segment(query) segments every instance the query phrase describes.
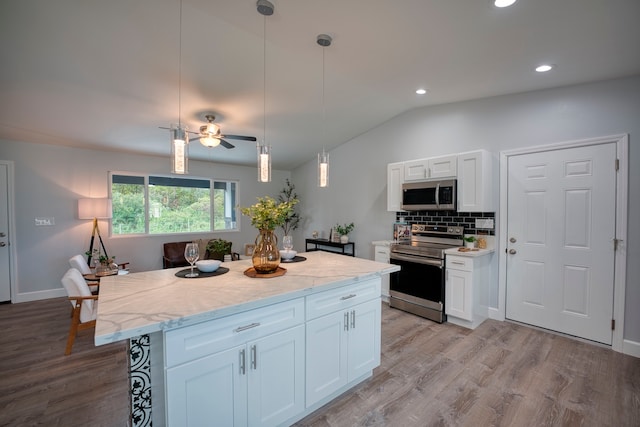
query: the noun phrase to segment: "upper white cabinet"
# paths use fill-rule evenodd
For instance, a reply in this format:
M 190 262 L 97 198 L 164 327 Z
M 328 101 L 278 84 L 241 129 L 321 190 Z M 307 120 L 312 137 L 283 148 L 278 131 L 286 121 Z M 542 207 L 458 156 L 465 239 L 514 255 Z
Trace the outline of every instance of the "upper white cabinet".
M 457 156 L 458 188 L 458 212 L 492 212 L 495 210 L 493 204 L 492 179 L 492 158 L 490 153 L 484 149 L 466 153 L 462 153 Z
M 445 178 L 457 177 L 457 155 L 449 155 L 445 156 L 410 161 L 404 162 L 404 181 L 416 181 L 428 179 Z
M 404 165 L 403 161 L 398 163 L 392 163 L 387 165 L 387 210 L 394 212 L 401 211 L 402 199 L 402 185 L 404 181 Z

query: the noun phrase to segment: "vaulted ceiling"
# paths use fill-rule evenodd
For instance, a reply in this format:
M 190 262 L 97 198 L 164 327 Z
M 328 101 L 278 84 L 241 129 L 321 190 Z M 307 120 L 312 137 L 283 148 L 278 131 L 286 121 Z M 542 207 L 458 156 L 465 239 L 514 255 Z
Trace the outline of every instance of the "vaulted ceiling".
M 0 138 L 169 156 L 169 131 L 158 129 L 180 120 L 194 130 L 205 123 L 204 114 L 214 113 L 224 133 L 257 136 L 273 146 L 273 167 L 288 170 L 314 158 L 318 151 L 335 147 L 408 110 L 424 106 L 555 87 L 640 74 L 640 0 L 520 0 L 510 8 L 496 9 L 489 0 L 403 0 L 391 1 L 351 0 L 272 0 L 276 13 L 265 18 L 256 11 L 256 0 L 182 0 L 182 29 L 180 33 L 180 0 L 3 0 L 0 4 Z M 256 143 L 232 140 L 236 149 L 208 148 L 192 142 L 190 157 L 209 161 L 254 165 Z M 316 37 L 323 32 L 333 37 L 333 45 L 325 49 L 316 44 Z M 543 62 L 557 65 L 548 73 L 535 73 L 534 68 Z M 414 94 L 421 87 L 429 90 L 425 96 Z M 323 48 L 324 53 L 324 109 L 323 102 Z

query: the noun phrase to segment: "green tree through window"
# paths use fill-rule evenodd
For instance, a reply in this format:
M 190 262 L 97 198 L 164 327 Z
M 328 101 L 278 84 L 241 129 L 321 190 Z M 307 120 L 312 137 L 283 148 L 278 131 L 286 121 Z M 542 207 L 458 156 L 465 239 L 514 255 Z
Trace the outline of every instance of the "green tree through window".
M 112 235 L 118 235 L 147 233 L 152 234 L 187 233 L 237 229 L 236 214 L 237 183 L 232 181 L 220 181 L 201 179 L 113 174 L 111 181 L 111 190 L 113 202 Z M 145 206 L 147 206 L 147 213 L 145 216 Z M 145 201 L 145 193 L 149 198 Z

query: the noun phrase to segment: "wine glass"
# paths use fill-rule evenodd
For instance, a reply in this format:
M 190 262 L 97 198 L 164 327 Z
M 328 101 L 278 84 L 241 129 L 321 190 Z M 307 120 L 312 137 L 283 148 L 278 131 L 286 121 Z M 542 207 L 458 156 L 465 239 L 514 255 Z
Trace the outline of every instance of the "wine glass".
M 286 235 L 284 236 L 283 237 L 283 247 L 286 251 L 290 251 L 293 247 L 292 236 Z
M 190 263 L 191 267 L 191 272 L 184 276 L 188 278 L 196 277 L 200 274 L 194 272 L 194 264 L 199 258 L 199 248 L 197 243 L 188 243 L 185 247 L 184 255 L 186 260 Z

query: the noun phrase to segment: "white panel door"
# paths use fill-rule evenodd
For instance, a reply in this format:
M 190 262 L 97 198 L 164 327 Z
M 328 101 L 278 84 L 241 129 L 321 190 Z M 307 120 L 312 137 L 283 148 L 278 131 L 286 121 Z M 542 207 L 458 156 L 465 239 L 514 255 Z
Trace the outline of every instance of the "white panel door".
M 9 217 L 8 180 L 8 166 L 0 163 L 0 302 L 11 301 L 10 264 L 9 229 Z
M 614 259 L 616 173 L 615 169 L 616 143 L 597 145 L 510 156 L 508 160 L 508 234 L 506 318 L 608 344 L 612 342 L 611 320 L 613 315 Z

